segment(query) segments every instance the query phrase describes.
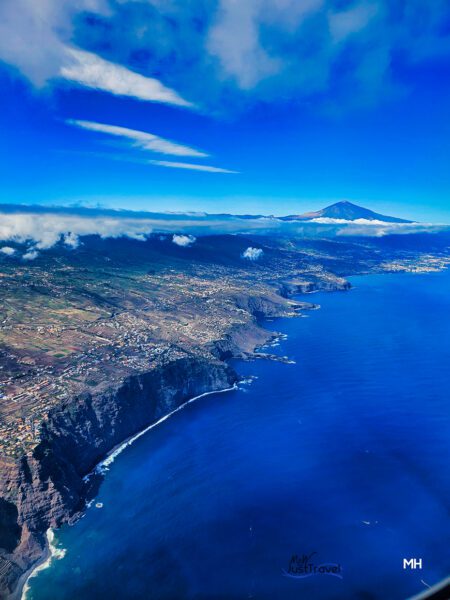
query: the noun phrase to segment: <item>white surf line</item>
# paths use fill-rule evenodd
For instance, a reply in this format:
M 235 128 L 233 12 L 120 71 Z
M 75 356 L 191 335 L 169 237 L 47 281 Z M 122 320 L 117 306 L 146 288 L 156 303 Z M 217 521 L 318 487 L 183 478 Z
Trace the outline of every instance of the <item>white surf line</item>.
M 82 479 L 86 481 L 95 473 L 102 473 L 106 471 L 108 467 L 112 464 L 118 455 L 127 447 L 134 443 L 138 439 L 152 429 L 156 427 L 176 413 L 184 408 L 189 404 L 201 398 L 214 394 L 224 393 L 238 389 L 238 385 L 236 382 L 232 387 L 214 391 L 206 392 L 190 399 L 166 415 L 131 437 L 109 453 L 106 458 L 99 462 L 93 470 Z
M 53 530 L 49 528 L 46 532 L 46 536 L 48 545 L 49 554 L 46 560 L 39 564 L 32 570 L 27 578 L 23 587 L 21 596 L 21 600 L 26 600 L 30 587 L 29 580 L 34 577 L 40 572 L 48 568 L 55 559 L 58 560 L 64 558 L 66 551 L 67 550 L 56 547 L 54 543 L 55 537 Z

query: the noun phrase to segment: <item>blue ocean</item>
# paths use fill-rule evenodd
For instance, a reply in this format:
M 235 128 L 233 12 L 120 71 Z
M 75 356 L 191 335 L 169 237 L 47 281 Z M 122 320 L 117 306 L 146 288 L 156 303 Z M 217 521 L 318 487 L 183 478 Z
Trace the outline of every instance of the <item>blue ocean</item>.
M 207 396 L 191 403 L 146 434 L 120 454 L 110 468 L 92 506 L 80 521 L 57 532 L 55 544 L 65 555 L 29 581 L 28 600 L 99 600 L 103 599 L 204 600 L 262 599 L 267 600 L 404 600 L 450 574 L 450 408 L 450 272 L 431 274 L 391 274 L 350 278 L 354 289 L 348 292 L 320 293 L 301 298 L 320 304 L 320 310 L 308 311 L 303 318 L 268 320 L 264 326 L 289 336 L 269 351 L 290 357 L 296 364 L 262 361 L 233 363 L 243 379 L 256 378 L 231 392 Z M 316 568 L 322 565 L 334 565 L 334 572 Z

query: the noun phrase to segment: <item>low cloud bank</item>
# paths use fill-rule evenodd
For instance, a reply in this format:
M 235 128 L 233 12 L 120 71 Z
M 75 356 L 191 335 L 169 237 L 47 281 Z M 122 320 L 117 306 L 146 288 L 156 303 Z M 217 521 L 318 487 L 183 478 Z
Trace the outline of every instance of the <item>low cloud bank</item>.
M 18 243 L 32 242 L 37 249 L 47 249 L 53 246 L 62 239 L 68 246 L 75 247 L 79 243 L 79 236 L 96 234 L 103 238 L 126 236 L 135 239 L 143 240 L 150 233 L 151 229 L 149 221 L 145 219 L 123 219 L 119 217 L 87 217 L 69 214 L 33 213 L 0 214 L 0 241 L 14 241 Z
M 50 214 L 15 213 L 11 214 L 0 214 L 0 241 L 7 241 L 30 245 L 22 257 L 26 260 L 34 260 L 38 255 L 39 251 L 49 249 L 60 241 L 70 248 L 75 248 L 79 245 L 81 236 L 90 235 L 98 235 L 103 238 L 115 238 L 124 236 L 143 241 L 152 229 L 150 223 L 144 219 L 125 219 L 109 217 L 85 217 L 67 214 Z M 4 247 L 1 252 L 8 255 L 13 255 L 12 248 Z
M 97 235 L 103 238 L 115 238 L 124 237 L 144 241 L 153 232 L 172 235 L 172 242 L 181 247 L 191 246 L 199 235 L 230 234 L 279 234 L 303 237 L 328 237 L 351 236 L 379 237 L 396 234 L 435 233 L 450 230 L 448 225 L 424 223 L 392 223 L 364 220 L 348 221 L 341 219 L 320 218 L 309 221 L 294 221 L 286 222 L 273 217 L 242 218 L 230 215 L 213 215 L 185 213 L 134 213 L 129 211 L 94 210 L 89 214 L 86 209 L 48 209 L 36 208 L 36 213 L 29 209 L 9 211 L 5 208 L 5 212 L 0 212 L 0 243 L 10 243 L 25 244 L 26 248 L 20 252 L 7 244 L 0 249 L 0 253 L 5 256 L 21 256 L 26 260 L 32 260 L 37 257 L 39 252 L 50 248 L 59 243 L 63 243 L 66 247 L 74 249 L 80 244 L 80 238 L 89 235 Z M 258 248 L 249 247 L 242 253 L 242 258 L 253 261 L 261 258 L 263 251 Z
M 397 234 L 428 233 L 438 232 L 449 228 L 449 225 L 416 222 L 394 223 L 378 220 L 358 219 L 351 221 L 350 220 L 323 217 L 312 219 L 309 223 L 325 226 L 332 226 L 335 230 L 335 235 L 340 236 L 355 236 L 378 237 Z

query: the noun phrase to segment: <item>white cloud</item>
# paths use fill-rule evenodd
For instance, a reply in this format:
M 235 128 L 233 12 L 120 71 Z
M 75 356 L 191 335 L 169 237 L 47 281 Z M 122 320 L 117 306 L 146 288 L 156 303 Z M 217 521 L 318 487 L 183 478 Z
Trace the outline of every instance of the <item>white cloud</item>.
M 393 0 L 357 0 L 342 2 L 326 0 L 192 0 L 188 2 L 160 0 L 0 0 L 0 60 L 15 66 L 38 87 L 62 76 L 75 83 L 115 94 L 186 107 L 193 105 L 176 91 L 150 76 L 162 72 L 176 89 L 189 90 L 189 97 L 214 113 L 221 110 L 232 111 L 248 106 L 250 100 L 284 102 L 313 96 L 315 106 L 347 108 L 376 101 L 381 95 L 389 96 L 405 83 L 399 75 L 415 64 L 448 56 L 448 45 L 446 35 L 448 0 L 404 2 L 404 10 L 396 10 Z M 106 59 L 74 46 L 104 48 Z M 141 75 L 126 67 L 129 60 L 140 65 Z M 96 19 L 83 18 L 86 11 L 96 14 Z
M 77 84 L 117 95 L 133 97 L 141 100 L 162 103 L 184 107 L 193 107 L 192 103 L 186 100 L 175 91 L 167 87 L 157 79 L 139 74 L 121 65 L 106 60 L 92 53 L 69 46 L 75 36 L 76 17 L 87 11 L 105 18 L 114 16 L 113 4 L 107 0 L 0 0 L 0 60 L 16 67 L 36 86 L 42 87 L 51 80 L 55 81 L 60 77 Z
M 64 43 L 73 37 L 73 19 L 78 13 L 88 10 L 105 15 L 109 14 L 107 0 L 0 0 L 0 59 L 15 66 L 29 79 L 37 86 L 42 86 L 51 78 L 57 76 L 65 58 Z
M 63 237 L 63 243 L 70 248 L 74 248 L 73 249 L 78 247 L 80 242 L 79 239 L 78 235 L 72 231 L 69 232 L 64 234 Z
M 195 242 L 195 236 L 220 232 L 245 232 L 255 229 L 259 231 L 278 227 L 276 222 L 265 225 L 264 221 L 256 219 L 253 223 L 234 217 L 213 217 L 206 215 L 178 213 L 163 213 L 153 217 L 122 215 L 120 211 L 113 215 L 84 215 L 76 214 L 76 209 L 67 209 L 67 213 L 55 212 L 26 212 L 16 213 L 0 213 L 0 242 L 13 242 L 32 245 L 35 250 L 46 250 L 60 242 L 75 249 L 80 243 L 80 237 L 90 235 L 98 235 L 103 238 L 128 237 L 137 240 L 144 241 L 152 231 L 172 236 L 174 231 L 178 232 L 175 236 L 174 243 L 181 241 Z
M 52 212 L 45 212 L 0 213 L 0 242 L 11 242 L 27 244 L 26 259 L 31 260 L 36 257 L 36 252 L 48 249 L 60 242 L 71 248 L 76 248 L 81 242 L 82 236 L 97 235 L 104 239 L 126 237 L 144 242 L 152 231 L 166 234 L 172 242 L 180 246 L 188 246 L 194 243 L 199 235 L 223 233 L 234 233 L 249 234 L 253 232 L 264 233 L 283 233 L 289 235 L 306 237 L 329 236 L 379 236 L 393 234 L 408 234 L 428 232 L 450 231 L 449 225 L 420 223 L 384 223 L 361 220 L 357 222 L 312 222 L 286 222 L 275 219 L 242 219 L 230 216 L 163 214 L 152 216 L 121 216 L 119 211 L 113 215 L 94 214 L 89 216 L 72 213 Z M 263 249 L 249 246 L 241 255 L 245 260 L 259 260 L 263 255 Z M 9 249 L 6 253 L 4 245 L 0 250 L 3 254 L 12 255 Z
M 360 219 L 351 220 L 323 217 L 304 222 L 310 224 L 315 225 L 319 228 L 329 226 L 333 226 L 333 230 L 328 230 L 328 234 L 332 232 L 338 236 L 350 236 L 381 237 L 386 235 L 411 234 L 427 232 L 429 233 L 438 232 L 447 229 L 448 226 L 441 224 L 424 223 L 416 222 L 397 223 L 378 220 Z
M 227 169 L 212 166 L 187 163 L 169 161 L 161 160 L 151 160 L 150 163 L 156 165 L 170 168 L 174 168 L 203 171 L 214 173 L 228 173 L 235 174 L 239 172 Z
M 364 224 L 359 224 L 356 222 L 350 222 L 335 230 L 335 235 L 340 236 L 354 236 L 377 237 L 382 237 L 388 235 L 403 235 L 423 233 L 439 233 L 437 232 L 448 230 L 448 226 L 443 224 L 421 223 L 389 223 L 372 221 Z
M 0 252 L 8 256 L 11 256 L 15 254 L 16 250 L 14 248 L 7 246 L 3 246 L 5 247 L 0 248 Z
M 192 245 L 196 240 L 195 236 L 189 235 L 183 235 L 175 234 L 174 236 L 173 234 L 172 242 L 177 245 L 183 247 L 187 247 Z
M 388 221 L 384 221 L 373 219 L 366 219 L 362 218 L 349 220 L 349 219 L 338 218 L 324 217 L 319 217 L 308 220 L 312 223 L 325 224 L 352 224 L 372 226 L 377 225 L 393 225 Z
M 251 88 L 262 79 L 276 73 L 282 66 L 281 61 L 273 57 L 263 49 L 259 42 L 259 34 L 257 16 L 259 2 L 249 1 L 240 3 L 222 0 L 219 15 L 216 23 L 210 30 L 208 40 L 208 49 L 210 53 L 218 58 L 225 73 L 235 78 L 242 89 L 247 89 Z
M 253 247 L 248 247 L 242 254 L 242 258 L 244 258 L 251 261 L 255 261 L 260 259 L 263 255 L 264 253 L 262 249 Z
M 34 249 L 30 249 L 25 253 L 23 254 L 22 258 L 25 260 L 34 260 L 39 254 L 40 253 L 36 250 Z
M 207 48 L 212 55 L 218 58 L 223 72 L 228 76 L 235 79 L 241 89 L 248 90 L 256 86 L 260 81 L 281 73 L 284 68 L 284 57 L 275 54 L 262 44 L 262 30 L 271 28 L 292 34 L 309 12 L 317 10 L 322 6 L 324 0 L 248 0 L 241 2 L 234 0 L 221 0 L 215 22 L 208 33 Z
M 179 144 L 165 139 L 150 133 L 118 126 L 82 120 L 68 120 L 67 123 L 73 125 L 89 130 L 115 136 L 121 137 L 133 141 L 133 145 L 145 150 L 169 155 L 195 157 L 206 157 L 208 154 L 184 145 Z
M 159 80 L 141 75 L 123 66 L 107 61 L 92 53 L 73 48 L 66 47 L 65 51 L 71 61 L 62 66 L 59 74 L 64 78 L 80 85 L 122 96 L 129 96 L 140 100 L 164 103 L 185 107 L 193 107 L 191 103 L 182 98 L 178 93 L 162 84 Z
M 143 241 L 151 231 L 151 223 L 145 219 L 126 219 L 118 217 L 84 217 L 70 214 L 34 213 L 9 213 L 1 214 L 0 225 L 0 241 L 14 241 L 20 243 L 33 242 L 36 250 L 48 249 L 63 239 L 64 243 L 70 247 L 75 247 L 79 244 L 78 236 L 97 234 L 103 238 L 125 236 Z

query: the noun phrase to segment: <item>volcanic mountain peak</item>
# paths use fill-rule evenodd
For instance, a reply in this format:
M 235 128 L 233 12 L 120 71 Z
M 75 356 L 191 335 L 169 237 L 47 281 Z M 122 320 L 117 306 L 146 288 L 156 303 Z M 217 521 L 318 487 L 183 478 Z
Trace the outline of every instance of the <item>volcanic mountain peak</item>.
M 372 221 L 380 221 L 394 223 L 408 223 L 409 221 L 404 219 L 383 215 L 366 208 L 357 205 L 348 201 L 340 201 L 325 208 L 318 211 L 305 213 L 300 215 L 292 215 L 282 218 L 285 220 L 300 220 L 307 221 L 320 218 L 342 219 L 350 221 L 361 219 Z

